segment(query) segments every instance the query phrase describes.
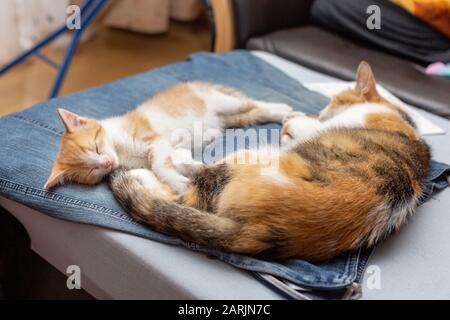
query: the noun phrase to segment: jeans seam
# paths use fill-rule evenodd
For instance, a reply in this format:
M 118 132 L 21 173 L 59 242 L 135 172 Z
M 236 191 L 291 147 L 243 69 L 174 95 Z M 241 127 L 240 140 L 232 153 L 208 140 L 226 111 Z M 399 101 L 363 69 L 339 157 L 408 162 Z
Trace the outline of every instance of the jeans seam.
M 363 278 L 365 269 L 370 258 L 374 252 L 376 248 L 376 246 L 373 247 L 369 249 L 370 251 L 369 253 L 364 256 L 366 256 L 364 260 L 360 261 L 363 263 L 358 263 L 358 266 L 357 275 L 355 279 L 355 281 L 360 282 Z
M 302 285 L 314 288 L 326 289 L 329 288 L 343 288 L 349 285 L 356 279 L 357 275 L 350 275 L 348 271 L 352 261 L 356 260 L 357 262 L 359 259 L 359 250 L 356 259 L 353 253 L 349 253 L 347 259 L 345 271 L 343 273 L 342 282 L 338 284 L 329 284 L 329 282 L 324 282 L 320 280 L 315 279 L 316 282 L 320 282 L 320 285 L 315 285 L 308 281 L 303 280 L 295 277 L 291 275 L 289 270 L 285 270 L 275 265 L 271 265 L 270 267 L 275 273 L 271 273 L 266 270 L 262 270 L 256 265 L 252 263 L 248 263 L 241 260 L 237 261 L 232 257 L 220 255 L 220 251 L 218 258 L 221 260 L 236 266 L 239 267 L 245 266 L 246 269 L 255 272 L 261 272 L 271 274 L 275 276 L 280 276 L 286 279 L 295 283 L 299 283 Z M 190 249 L 197 251 L 201 251 L 204 247 Z M 321 286 L 322 284 L 326 284 L 326 286 Z
M 82 208 L 90 209 L 105 215 L 113 217 L 130 223 L 137 224 L 130 217 L 126 215 L 109 208 L 93 203 L 83 200 L 78 199 L 55 193 L 49 192 L 45 190 L 34 188 L 27 185 L 19 184 L 10 181 L 6 179 L 0 178 L 0 190 L 14 190 L 14 191 L 24 195 L 31 195 L 37 197 L 54 201 L 61 203 L 73 205 Z M 25 188 L 26 191 L 20 190 Z
M 345 288 L 354 281 L 344 281 L 338 284 L 332 284 L 325 282 L 317 281 L 321 283 L 315 284 L 308 281 L 304 281 L 304 280 L 293 277 L 288 273 L 281 269 L 275 266 L 269 266 L 273 270 L 268 271 L 266 270 L 262 270 L 256 266 L 249 264 L 236 263 L 233 259 L 227 259 L 222 256 L 221 260 L 226 262 L 237 267 L 242 268 L 242 265 L 245 265 L 245 269 L 255 272 L 260 272 L 270 274 L 276 276 L 281 277 L 292 282 L 311 288 L 322 289 L 324 290 L 331 289 Z M 202 251 L 200 250 L 192 249 L 195 251 Z M 349 277 L 346 279 L 354 279 Z
M 31 124 L 42 129 L 46 129 L 46 130 L 51 132 L 57 135 L 58 136 L 62 136 L 63 134 L 64 133 L 44 123 L 34 120 L 26 118 L 18 114 L 12 114 L 11 117 L 18 120 Z
M 358 275 L 358 270 L 360 259 L 361 252 L 361 248 L 359 248 L 357 253 L 355 258 L 352 254 L 352 258 L 351 265 L 353 265 L 355 266 L 355 270 L 354 272 L 350 272 L 349 276 L 352 275 L 349 279 L 352 283 L 357 279 Z

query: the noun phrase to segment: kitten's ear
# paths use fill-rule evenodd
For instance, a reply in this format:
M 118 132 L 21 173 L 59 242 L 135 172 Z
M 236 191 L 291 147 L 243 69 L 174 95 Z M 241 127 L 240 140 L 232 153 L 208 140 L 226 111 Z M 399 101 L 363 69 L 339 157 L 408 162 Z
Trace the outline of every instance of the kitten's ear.
M 58 107 L 57 111 L 64 125 L 67 132 L 72 132 L 82 125 L 86 123 L 87 119 L 78 115 L 74 113 Z
M 356 89 L 361 95 L 365 96 L 370 97 L 377 94 L 375 76 L 374 78 L 373 72 L 370 66 L 366 61 L 362 61 L 359 65 L 357 72 L 356 81 Z
M 56 162 L 52 169 L 52 171 L 44 186 L 45 189 L 50 189 L 58 185 L 63 183 L 65 178 L 65 171 L 61 169 L 57 163 Z

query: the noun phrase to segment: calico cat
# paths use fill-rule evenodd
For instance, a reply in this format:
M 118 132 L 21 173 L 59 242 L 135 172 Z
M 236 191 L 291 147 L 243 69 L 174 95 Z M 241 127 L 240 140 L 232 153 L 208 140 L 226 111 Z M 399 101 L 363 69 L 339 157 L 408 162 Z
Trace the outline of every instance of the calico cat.
M 150 168 L 160 180 L 172 189 L 179 193 L 184 191 L 190 180 L 175 170 L 171 162 L 171 153 L 178 148 L 191 149 L 191 141 L 180 136 L 174 141 L 174 130 L 186 130 L 192 137 L 195 123 L 200 123 L 204 131 L 209 133 L 211 139 L 220 134 L 225 127 L 238 127 L 267 122 L 280 122 L 293 110 L 289 106 L 279 103 L 270 103 L 251 99 L 233 89 L 204 82 L 190 82 L 176 85 L 158 94 L 127 114 L 99 121 L 82 117 L 63 109 L 57 109 L 66 131 L 62 138 L 60 150 L 57 156 L 50 176 L 45 185 L 47 189 L 66 182 L 73 182 L 90 185 L 98 183 L 115 168 L 122 166 L 129 168 Z
M 300 113 L 294 113 L 287 117 L 282 130 L 282 142 L 284 148 L 279 155 L 279 169 L 274 178 L 261 173 L 261 164 L 235 164 L 236 153 L 221 163 L 209 165 L 198 164 L 188 159 L 178 165 L 177 170 L 191 176 L 191 183 L 183 196 L 177 199 L 170 190 L 163 190 L 159 182 L 149 170 L 117 170 L 110 176 L 110 185 L 117 199 L 134 218 L 160 232 L 202 245 L 231 252 L 275 259 L 299 258 L 315 262 L 324 261 L 364 245 L 370 246 L 402 226 L 415 209 L 424 190 L 430 159 L 429 149 L 417 132 L 411 119 L 397 107 L 384 99 L 377 93 L 374 76 L 369 65 L 363 61 L 358 68 L 356 87 L 338 94 L 316 119 Z

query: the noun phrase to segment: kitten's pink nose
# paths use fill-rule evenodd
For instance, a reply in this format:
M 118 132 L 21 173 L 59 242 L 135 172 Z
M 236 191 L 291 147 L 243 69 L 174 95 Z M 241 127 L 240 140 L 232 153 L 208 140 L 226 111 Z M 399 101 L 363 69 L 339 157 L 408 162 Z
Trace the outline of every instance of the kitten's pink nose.
M 112 162 L 109 160 L 104 160 L 102 163 L 102 168 L 105 169 L 111 169 L 112 167 Z

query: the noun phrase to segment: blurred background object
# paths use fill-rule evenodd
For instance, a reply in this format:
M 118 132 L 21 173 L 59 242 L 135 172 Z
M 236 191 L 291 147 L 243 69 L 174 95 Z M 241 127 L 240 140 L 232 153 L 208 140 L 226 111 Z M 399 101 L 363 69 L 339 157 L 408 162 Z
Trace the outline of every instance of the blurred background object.
M 153 68 L 182 60 L 191 53 L 213 49 L 216 53 L 237 49 L 260 50 L 270 52 L 317 71 L 346 80 L 352 79 L 353 71 L 361 59 L 369 60 L 379 77 L 380 82 L 406 102 L 450 119 L 448 80 L 426 72 L 426 66 L 437 62 L 450 63 L 450 39 L 447 31 L 450 24 L 450 0 L 213 0 L 107 0 L 107 5 L 85 32 L 63 85 L 60 95 L 81 90 Z M 73 4 L 81 5 L 85 0 L 3 0 L 0 4 L 0 64 L 4 63 L 47 35 L 65 21 L 67 6 Z M 0 77 L 0 116 L 45 100 L 54 80 L 55 72 L 33 58 Z M 68 31 L 64 38 L 43 50 L 52 60 L 61 61 L 72 33 Z M 367 8 L 374 5 L 381 9 L 381 29 L 369 30 L 366 23 L 368 17 Z M 206 12 L 215 27 L 209 31 Z
M 450 37 L 450 0 L 390 0 L 405 9 L 422 20 L 426 22 L 437 29 L 448 37 Z
M 17 1 L 19 0 L 3 0 L 0 4 L 0 41 L 2 45 L 0 47 L 0 63 L 4 63 L 22 51 L 29 48 L 38 41 L 65 23 L 66 17 L 66 9 L 69 3 L 68 0 L 55 1 L 49 0 Z
M 86 31 L 76 52 L 59 95 L 75 92 L 167 64 L 183 60 L 192 52 L 210 50 L 210 33 L 202 0 L 108 0 L 108 4 Z M 0 5 L 0 66 L 51 33 L 66 22 L 66 9 L 71 4 L 82 5 L 84 0 L 1 0 Z M 0 116 L 46 100 L 57 73 L 41 61 L 33 57 L 0 76 Z M 60 62 L 63 58 L 68 44 L 71 38 L 72 32 L 67 32 L 62 38 L 43 49 L 43 53 L 53 60 Z
M 108 26 L 131 30 L 143 33 L 148 33 L 152 34 L 165 32 L 169 29 L 170 19 L 187 22 L 193 21 L 199 18 L 203 11 L 203 5 L 201 0 L 115 0 L 111 6 L 104 19 L 103 23 Z
M 210 0 L 214 14 L 215 28 L 215 37 L 214 46 L 216 53 L 237 49 L 266 51 L 316 71 L 344 80 L 354 80 L 354 72 L 360 61 L 365 60 L 370 63 L 377 77 L 377 81 L 405 102 L 441 116 L 450 119 L 450 79 L 427 74 L 426 67 L 434 62 L 450 63 L 450 38 L 432 23 L 435 19 L 433 14 L 426 18 L 413 13 L 389 0 Z M 369 7 L 377 7 L 379 15 L 380 28 L 369 29 L 367 22 L 372 13 L 368 12 Z M 423 7 L 421 12 L 426 9 L 436 13 L 436 2 L 448 4 L 450 0 L 417 0 Z M 435 17 L 450 24 L 450 15 L 448 10 L 440 10 Z
M 201 0 L 171 0 L 170 13 L 171 18 L 181 21 L 185 21 L 187 22 L 192 21 L 198 18 L 202 13 L 204 9 L 204 6 Z
M 166 32 L 169 28 L 169 14 L 170 0 L 116 0 L 110 7 L 103 21 L 104 24 L 108 26 L 144 33 L 150 33 L 150 34 Z

